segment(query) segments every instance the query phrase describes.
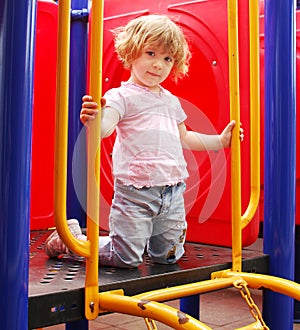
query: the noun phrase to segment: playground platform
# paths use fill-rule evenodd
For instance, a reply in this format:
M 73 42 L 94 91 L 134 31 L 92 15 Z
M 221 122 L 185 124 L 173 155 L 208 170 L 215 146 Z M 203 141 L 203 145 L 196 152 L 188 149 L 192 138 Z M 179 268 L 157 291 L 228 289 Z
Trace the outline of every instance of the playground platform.
M 55 330 L 64 329 L 64 323 L 80 320 L 84 314 L 84 288 L 85 268 L 83 259 L 76 260 L 66 256 L 59 259 L 49 259 L 43 251 L 44 242 L 51 231 L 31 231 L 31 237 L 29 279 L 29 329 L 45 328 Z M 212 272 L 230 268 L 232 257 L 230 248 L 206 245 L 197 243 L 186 243 L 186 253 L 177 265 L 160 265 L 154 264 L 146 257 L 144 263 L 136 269 L 129 270 L 104 267 L 99 268 L 99 291 L 105 291 L 123 288 L 126 295 L 134 295 L 142 292 L 209 279 Z M 201 321 L 215 329 L 231 329 L 251 322 L 252 318 L 247 305 L 240 295 L 239 291 L 234 288 L 228 289 L 201 295 L 200 306 Z M 139 318 L 115 313 L 114 314 L 102 315 L 95 320 L 90 322 L 90 329 L 145 329 L 144 320 Z M 243 249 L 243 271 L 266 274 L 268 270 L 268 256 L 262 253 L 262 242 L 259 238 L 253 245 Z M 261 306 L 261 291 L 253 290 L 253 298 L 259 307 Z M 167 303 L 179 309 L 179 299 Z M 159 329 L 170 329 L 166 325 L 159 325 Z
M 65 330 L 65 322 L 72 322 L 80 319 L 84 313 L 83 305 L 84 297 L 83 290 L 85 272 L 83 260 L 75 260 L 68 257 L 57 259 L 48 259 L 43 250 L 44 241 L 51 231 L 31 231 L 29 298 L 29 329 L 43 328 L 49 330 Z M 186 243 L 186 254 L 178 264 L 169 266 L 156 265 L 146 258 L 144 263 L 138 269 L 130 270 L 125 270 L 106 267 L 101 267 L 99 274 L 99 290 L 104 291 L 123 288 L 128 296 L 146 291 L 209 279 L 211 272 L 222 269 L 230 268 L 232 256 L 230 248 L 205 245 L 201 244 Z M 202 294 L 200 300 L 200 320 L 213 329 L 231 330 L 253 322 L 248 306 L 235 287 L 223 290 Z M 133 316 L 114 313 L 100 316 L 96 319 L 89 322 L 89 330 L 111 329 L 122 330 L 132 329 L 137 330 L 143 330 L 147 328 L 143 319 Z M 263 254 L 263 241 L 259 238 L 255 243 L 248 247 L 243 249 L 243 270 L 260 273 L 267 273 L 268 265 L 268 256 Z M 251 290 L 251 296 L 256 304 L 262 311 L 262 290 Z M 166 303 L 176 308 L 180 308 L 180 300 L 175 300 Z M 166 330 L 171 328 L 156 321 L 157 329 Z M 300 330 L 300 324 L 294 323 L 294 330 Z

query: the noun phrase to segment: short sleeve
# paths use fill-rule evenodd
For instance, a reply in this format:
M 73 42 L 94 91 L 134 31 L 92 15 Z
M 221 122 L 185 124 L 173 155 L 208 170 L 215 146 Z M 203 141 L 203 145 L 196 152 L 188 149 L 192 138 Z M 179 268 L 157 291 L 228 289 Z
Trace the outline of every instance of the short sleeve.
M 106 106 L 115 109 L 119 114 L 122 119 L 125 113 L 125 103 L 124 98 L 117 88 L 112 88 L 114 89 L 111 89 L 106 92 L 103 97 L 105 98 L 106 102 Z

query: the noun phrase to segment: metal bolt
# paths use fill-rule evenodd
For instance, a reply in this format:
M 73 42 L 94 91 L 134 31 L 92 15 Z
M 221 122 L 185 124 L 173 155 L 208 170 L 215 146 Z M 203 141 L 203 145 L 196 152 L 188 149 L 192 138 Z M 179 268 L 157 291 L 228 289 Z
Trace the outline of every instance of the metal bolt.
M 94 312 L 95 306 L 94 302 L 92 302 L 94 301 L 90 302 L 89 306 L 92 313 Z

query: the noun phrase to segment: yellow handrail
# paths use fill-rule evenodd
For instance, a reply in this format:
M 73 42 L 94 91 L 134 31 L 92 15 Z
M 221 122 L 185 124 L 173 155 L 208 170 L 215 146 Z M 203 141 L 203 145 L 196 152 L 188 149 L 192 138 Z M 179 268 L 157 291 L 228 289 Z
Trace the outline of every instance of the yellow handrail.
M 241 178 L 240 155 L 240 140 L 239 136 L 240 126 L 240 103 L 239 80 L 239 63 L 238 40 L 238 21 L 237 0 L 228 0 L 228 45 L 229 67 L 230 102 L 230 117 L 236 121 L 236 127 L 233 131 L 231 146 L 231 200 L 232 222 L 232 269 L 236 271 L 241 271 L 242 259 L 241 253 L 242 248 L 241 231 Z
M 242 217 L 242 228 L 244 228 L 253 218 L 258 207 L 260 194 L 260 83 L 259 74 L 260 70 L 259 65 L 259 0 L 254 0 L 249 2 L 249 28 L 250 50 L 250 126 L 250 147 L 251 169 L 251 192 L 249 205 Z
M 70 36 L 70 0 L 65 0 L 59 2 L 58 11 L 58 52 L 57 75 L 56 125 L 55 130 L 55 154 L 54 165 L 55 169 L 54 192 L 54 215 L 56 228 L 60 236 L 68 248 L 77 254 L 86 257 L 90 255 L 90 246 L 89 242 L 84 242 L 74 238 L 68 228 L 66 220 L 67 171 L 67 160 L 68 138 L 68 103 L 69 81 L 69 68 Z
M 244 214 L 241 217 L 241 165 L 239 133 L 240 127 L 240 104 L 239 81 L 239 65 L 238 42 L 238 19 L 237 0 L 228 0 L 228 42 L 229 64 L 230 96 L 231 118 L 236 120 L 237 126 L 233 133 L 232 141 L 231 162 L 231 172 L 232 204 L 231 208 L 232 212 L 232 269 L 236 271 L 241 271 L 242 245 L 242 230 L 253 218 L 256 212 L 259 203 L 260 189 L 260 102 L 259 94 L 260 90 L 259 77 L 259 5 L 258 0 L 249 1 L 249 29 L 250 51 L 250 149 L 250 185 L 251 187 L 249 204 Z
M 92 244 L 91 255 L 87 258 L 86 265 L 85 303 L 85 308 L 86 318 L 90 320 L 96 318 L 99 313 L 99 305 L 98 266 L 99 222 L 100 192 L 100 168 L 101 116 L 101 106 L 98 115 L 95 120 L 91 122 L 87 128 L 87 206 L 87 238 Z M 100 100 L 102 91 L 101 81 L 102 61 L 102 45 L 103 23 L 103 1 L 92 1 L 91 20 L 90 31 L 91 35 L 90 54 L 90 94 L 99 105 L 101 104 Z

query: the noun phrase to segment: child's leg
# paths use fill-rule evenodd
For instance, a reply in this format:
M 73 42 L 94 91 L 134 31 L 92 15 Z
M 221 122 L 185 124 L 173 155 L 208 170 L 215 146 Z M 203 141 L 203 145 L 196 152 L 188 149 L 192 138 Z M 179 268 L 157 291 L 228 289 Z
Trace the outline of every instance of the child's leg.
M 125 186 L 116 182 L 114 197 L 110 214 L 110 233 L 109 237 L 99 237 L 99 257 L 100 265 L 106 266 L 125 267 L 136 267 L 143 262 L 143 255 L 149 238 L 152 232 L 152 223 L 151 221 L 152 213 L 149 209 L 148 204 L 145 200 L 148 188 L 137 189 L 132 186 Z
M 184 253 L 184 247 L 187 225 L 185 218 L 185 211 L 183 195 L 185 188 L 185 184 L 183 183 L 169 187 L 168 187 L 162 195 L 162 206 L 161 211 L 153 222 L 153 233 L 149 241 L 148 253 L 154 262 L 165 264 L 171 264 L 178 261 Z

